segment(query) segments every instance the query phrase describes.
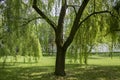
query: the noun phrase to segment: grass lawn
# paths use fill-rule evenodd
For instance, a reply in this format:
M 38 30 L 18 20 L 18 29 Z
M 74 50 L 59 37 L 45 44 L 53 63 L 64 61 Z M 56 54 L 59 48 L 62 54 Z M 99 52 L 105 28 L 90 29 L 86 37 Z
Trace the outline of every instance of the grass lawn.
M 90 56 L 88 61 L 88 65 L 72 64 L 69 63 L 69 60 L 66 61 L 66 71 L 67 75 L 64 77 L 58 77 L 53 75 L 54 69 L 55 57 L 42 57 L 40 61 L 37 63 L 27 63 L 17 62 L 13 65 L 10 65 L 12 63 L 7 63 L 8 65 L 6 65 L 5 69 L 0 68 L 0 80 L 120 80 L 120 57 L 113 57 L 112 59 L 108 57 L 92 56 Z

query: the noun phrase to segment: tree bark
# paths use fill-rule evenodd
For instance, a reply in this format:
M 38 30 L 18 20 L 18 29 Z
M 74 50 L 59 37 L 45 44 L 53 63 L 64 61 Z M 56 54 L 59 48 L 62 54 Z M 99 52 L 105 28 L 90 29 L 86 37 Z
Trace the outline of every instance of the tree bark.
M 66 75 L 65 70 L 65 56 L 66 50 L 63 49 L 63 47 L 57 47 L 56 61 L 55 68 L 55 75 L 64 76 Z
M 55 71 L 55 75 L 60 76 L 65 76 L 66 75 L 65 70 L 65 56 L 67 48 L 64 48 L 63 45 L 63 29 L 62 31 L 63 27 L 62 25 L 61 28 L 62 28 L 60 32 L 58 31 L 60 30 L 57 30 L 56 35 L 56 39 L 55 40 L 57 48 L 56 58 Z
M 64 25 L 62 24 L 64 24 L 64 20 L 66 13 L 67 5 L 66 0 L 62 0 L 62 5 L 59 17 L 58 21 L 58 25 L 55 33 L 56 37 L 56 41 L 55 39 L 57 47 L 56 61 L 55 68 L 55 75 L 61 76 L 65 76 L 66 75 L 65 70 L 65 56 L 67 47 L 63 47 L 64 42 L 63 37 L 64 36 L 63 33 L 63 29 Z

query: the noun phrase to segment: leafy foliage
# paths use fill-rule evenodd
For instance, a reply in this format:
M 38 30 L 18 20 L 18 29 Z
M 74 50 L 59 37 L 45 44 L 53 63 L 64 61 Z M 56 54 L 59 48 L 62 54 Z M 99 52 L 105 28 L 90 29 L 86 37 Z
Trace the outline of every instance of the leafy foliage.
M 115 33 L 117 33 L 116 29 L 117 30 L 119 31 L 119 24 L 120 26 L 119 19 L 118 20 L 119 16 L 119 14 L 118 16 L 112 7 L 111 7 L 113 3 L 112 1 L 107 3 L 105 2 L 107 1 L 103 1 L 102 0 L 95 2 L 95 5 L 94 6 L 90 5 L 93 4 L 93 1 L 89 2 L 91 3 L 89 4 L 84 12 L 84 16 L 81 17 L 83 17 L 82 19 L 91 13 L 95 12 L 96 11 L 102 11 L 106 9 L 112 10 L 113 11 L 112 13 L 113 15 L 117 15 L 118 17 L 113 16 L 106 14 L 102 14 L 91 16 L 88 20 L 87 19 L 78 31 L 72 44 L 69 48 L 68 53 L 68 57 L 75 62 L 83 63 L 87 64 L 87 58 L 90 54 L 92 49 L 99 44 L 105 44 L 109 45 L 110 49 L 110 51 L 114 49 L 113 48 L 112 46 L 117 43 L 119 44 L 118 40 L 119 36 Z M 102 4 L 105 3 L 105 5 Z
M 31 23 L 28 25 L 26 24 L 29 24 L 25 21 L 29 20 L 29 17 L 33 15 L 34 15 L 34 13 L 32 14 L 28 14 L 30 13 L 29 9 L 30 11 L 30 4 L 28 5 L 24 4 L 26 3 L 22 1 L 24 0 L 5 0 L 7 1 L 3 1 L 3 8 L 0 8 L 0 9 L 2 12 L 2 14 L 0 15 L 2 19 L 2 23 L 0 25 L 0 57 L 9 56 L 13 56 L 15 57 L 19 55 L 21 56 L 25 56 L 26 58 L 26 56 L 40 58 L 42 55 L 41 46 L 39 40 L 39 39 L 36 34 L 35 22 Z

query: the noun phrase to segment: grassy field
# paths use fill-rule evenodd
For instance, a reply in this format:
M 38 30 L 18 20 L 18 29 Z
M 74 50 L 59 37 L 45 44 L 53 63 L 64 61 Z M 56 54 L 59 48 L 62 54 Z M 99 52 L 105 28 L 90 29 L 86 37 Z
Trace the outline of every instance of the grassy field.
M 69 61 L 67 58 L 66 65 L 66 71 L 67 75 L 65 77 L 61 77 L 55 76 L 53 75 L 54 69 L 55 57 L 49 57 L 45 56 L 47 57 L 42 57 L 40 61 L 37 63 L 31 62 L 30 64 L 29 62 L 25 63 L 21 62 L 16 62 L 13 66 L 13 63 L 7 63 L 7 66 L 6 64 L 5 69 L 0 68 L 0 80 L 120 80 L 120 57 L 113 57 L 112 59 L 109 57 L 92 56 L 90 56 L 88 61 L 88 65 L 84 65 L 69 63 Z

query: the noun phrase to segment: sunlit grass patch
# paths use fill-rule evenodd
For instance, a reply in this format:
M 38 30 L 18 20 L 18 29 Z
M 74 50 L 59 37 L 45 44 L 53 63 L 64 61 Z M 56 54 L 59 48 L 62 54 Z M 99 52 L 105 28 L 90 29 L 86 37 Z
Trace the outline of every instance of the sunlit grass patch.
M 110 58 L 112 57 L 107 57 L 95 56 L 91 56 L 88 60 L 88 64 L 95 65 L 108 66 L 118 66 L 116 65 L 120 66 L 120 57 L 114 57 Z

